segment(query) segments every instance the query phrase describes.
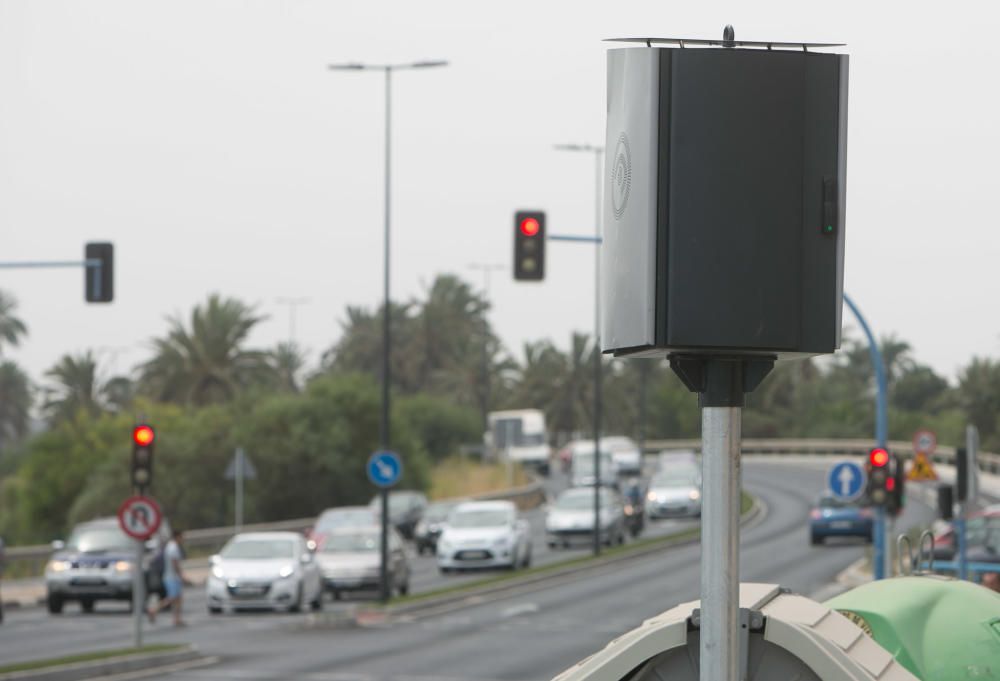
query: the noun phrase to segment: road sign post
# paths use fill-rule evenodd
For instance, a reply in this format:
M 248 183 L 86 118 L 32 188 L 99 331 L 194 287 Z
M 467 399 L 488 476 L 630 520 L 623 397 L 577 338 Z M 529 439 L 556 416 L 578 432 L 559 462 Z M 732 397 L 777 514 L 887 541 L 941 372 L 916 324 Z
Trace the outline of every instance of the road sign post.
M 397 484 L 402 474 L 402 461 L 396 453 L 389 451 L 379 451 L 372 454 L 368 461 L 366 469 L 370 481 L 380 489 L 381 524 L 380 557 L 380 594 L 382 602 L 387 602 L 391 595 L 390 585 L 388 579 L 388 550 L 389 510 L 388 494 L 389 488 Z
M 120 507 L 117 515 L 121 529 L 135 541 L 135 558 L 132 570 L 133 647 L 140 648 L 143 642 L 142 625 L 146 596 L 143 563 L 145 542 L 156 533 L 162 521 L 162 514 L 158 505 L 152 498 L 137 495 L 127 498 Z

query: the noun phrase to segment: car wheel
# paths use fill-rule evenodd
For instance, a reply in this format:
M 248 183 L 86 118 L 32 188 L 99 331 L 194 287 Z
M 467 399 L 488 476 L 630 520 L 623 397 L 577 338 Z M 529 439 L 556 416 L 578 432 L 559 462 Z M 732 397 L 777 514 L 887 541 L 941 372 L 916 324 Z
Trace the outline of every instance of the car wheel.
M 207 608 L 209 615 L 220 615 L 223 611 L 221 607 L 208 605 Z
M 95 605 L 95 600 L 92 598 L 85 598 L 80 601 L 81 608 L 84 613 L 93 613 Z
M 317 596 L 314 600 L 310 602 L 310 607 L 313 612 L 317 612 L 322 610 L 323 606 L 323 592 L 322 587 L 318 592 Z
M 289 611 L 297 613 L 302 611 L 304 599 L 303 587 L 301 583 L 298 588 L 295 602 L 289 607 Z
M 49 594 L 47 598 L 47 609 L 50 614 L 58 614 L 62 613 L 64 602 L 60 596 Z

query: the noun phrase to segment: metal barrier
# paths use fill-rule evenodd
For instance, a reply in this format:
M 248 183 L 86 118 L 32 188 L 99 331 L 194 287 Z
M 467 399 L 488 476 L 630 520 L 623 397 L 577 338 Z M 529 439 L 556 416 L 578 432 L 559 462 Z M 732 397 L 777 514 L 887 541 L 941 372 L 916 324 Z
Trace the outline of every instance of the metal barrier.
M 742 444 L 742 454 L 842 456 L 846 455 L 866 457 L 874 444 L 873 439 L 743 439 Z M 687 450 L 699 452 L 701 448 L 701 439 L 673 439 L 669 440 L 650 440 L 645 443 L 645 453 L 655 453 L 665 450 Z M 979 452 L 978 461 L 980 470 L 993 474 L 1000 474 L 1000 455 L 988 452 Z M 938 445 L 932 457 L 933 462 L 945 464 L 953 464 L 955 455 L 955 447 Z M 912 443 L 908 441 L 891 441 L 887 444 L 890 452 L 898 454 L 905 458 L 912 458 Z

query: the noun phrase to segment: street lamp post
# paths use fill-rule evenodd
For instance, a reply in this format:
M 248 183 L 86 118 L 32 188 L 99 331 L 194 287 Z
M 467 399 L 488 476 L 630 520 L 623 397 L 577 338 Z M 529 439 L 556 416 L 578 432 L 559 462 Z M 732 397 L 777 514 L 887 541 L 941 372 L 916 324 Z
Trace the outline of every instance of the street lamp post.
M 602 360 L 600 344 L 600 283 L 601 201 L 603 170 L 603 147 L 593 145 L 567 144 L 555 145 L 555 150 L 592 153 L 595 161 L 595 254 L 594 338 L 594 408 L 593 429 L 594 451 L 594 510 L 593 551 L 596 556 L 600 553 L 600 454 L 599 445 L 602 416 Z
M 382 71 L 385 77 L 385 113 L 384 232 L 384 275 L 383 328 L 381 392 L 381 410 L 379 436 L 379 446 L 382 451 L 390 450 L 390 350 L 391 346 L 390 323 L 390 238 L 391 144 L 391 73 L 396 70 L 430 68 L 448 65 L 446 61 L 438 60 L 396 64 L 376 64 L 353 63 L 330 64 L 328 68 L 335 71 Z M 387 576 L 388 528 L 388 488 L 381 488 L 381 498 L 381 599 L 386 602 L 390 596 Z

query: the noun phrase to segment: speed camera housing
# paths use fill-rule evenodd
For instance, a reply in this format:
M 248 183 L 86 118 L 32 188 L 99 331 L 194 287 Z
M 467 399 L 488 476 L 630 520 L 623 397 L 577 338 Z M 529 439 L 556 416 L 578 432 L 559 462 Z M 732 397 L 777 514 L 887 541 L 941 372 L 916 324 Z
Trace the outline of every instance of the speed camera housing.
M 848 56 L 799 50 L 636 47 L 608 51 L 608 107 L 602 255 L 603 350 L 618 355 L 762 355 L 783 358 L 833 352 L 839 346 L 843 284 Z

